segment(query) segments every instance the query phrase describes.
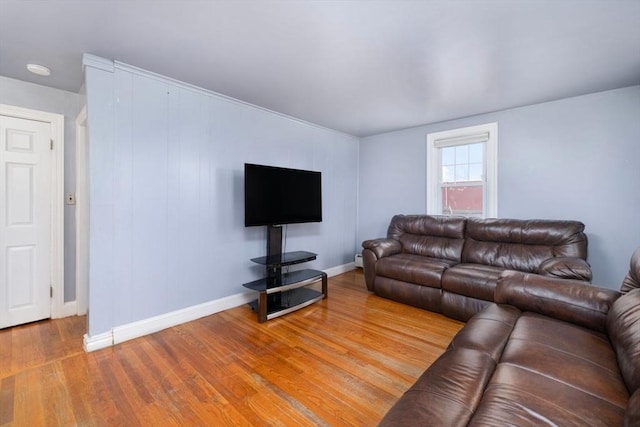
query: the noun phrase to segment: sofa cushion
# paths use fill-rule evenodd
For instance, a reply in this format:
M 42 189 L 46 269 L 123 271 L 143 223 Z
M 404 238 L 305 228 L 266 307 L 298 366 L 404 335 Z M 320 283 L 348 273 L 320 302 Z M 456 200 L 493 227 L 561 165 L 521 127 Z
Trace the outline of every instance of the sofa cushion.
M 468 426 L 539 426 L 543 425 L 550 426 L 562 425 L 569 426 L 622 426 L 625 409 L 601 399 L 571 385 L 521 367 L 508 364 L 500 364 L 496 369 L 492 379 L 484 393 L 483 397 L 474 416 Z M 437 421 L 432 425 L 445 425 Z
M 495 361 L 484 352 L 463 348 L 447 350 L 431 366 L 390 410 L 378 426 L 421 426 L 428 425 L 428 420 L 437 420 L 438 425 L 449 426 L 466 426 L 481 399 L 483 391 L 489 381 L 495 367 Z
M 498 279 L 504 270 L 503 268 L 486 265 L 474 264 L 468 264 L 466 263 L 453 266 L 445 271 L 442 280 L 442 288 L 450 292 L 488 301 L 494 301 L 494 293 Z
M 527 425 L 554 424 L 559 420 L 568 425 L 622 425 L 629 396 L 617 365 L 616 356 L 605 334 L 535 313 L 525 312 L 517 319 L 497 367 L 470 425 Z
M 379 259 L 375 265 L 376 275 L 424 286 L 439 288 L 441 287 L 441 280 L 443 272 L 454 262 L 445 260 L 431 258 L 422 256 L 403 253 Z
M 570 386 L 601 400 L 622 408 L 626 407 L 629 396 L 617 364 L 616 356 L 605 334 L 538 314 L 526 312 L 521 315 L 515 326 L 499 363 L 515 366 L 536 374 Z
M 458 217 L 415 215 L 396 215 L 392 219 L 388 228 L 387 237 L 401 242 L 403 252 L 416 255 L 451 261 L 460 262 L 464 240 L 465 219 Z
M 574 257 L 586 259 L 587 251 L 587 236 L 583 233 L 585 225 L 577 221 L 497 219 L 489 219 L 467 218 L 466 239 L 462 255 L 462 262 L 488 265 L 526 272 L 532 272 L 537 273 L 541 263 L 549 258 L 558 257 Z
M 634 289 L 619 298 L 615 301 L 608 314 L 606 324 L 609 338 L 615 350 L 622 375 L 630 393 L 635 393 L 640 387 L 640 289 Z

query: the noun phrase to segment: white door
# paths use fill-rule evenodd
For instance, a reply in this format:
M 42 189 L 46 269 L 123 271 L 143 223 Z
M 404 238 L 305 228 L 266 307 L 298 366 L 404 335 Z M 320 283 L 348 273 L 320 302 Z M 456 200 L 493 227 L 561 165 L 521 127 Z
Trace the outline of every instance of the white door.
M 50 285 L 51 211 L 51 173 L 50 124 L 42 122 L 4 116 L 0 116 L 0 328 L 21 324 L 50 317 L 51 313 Z

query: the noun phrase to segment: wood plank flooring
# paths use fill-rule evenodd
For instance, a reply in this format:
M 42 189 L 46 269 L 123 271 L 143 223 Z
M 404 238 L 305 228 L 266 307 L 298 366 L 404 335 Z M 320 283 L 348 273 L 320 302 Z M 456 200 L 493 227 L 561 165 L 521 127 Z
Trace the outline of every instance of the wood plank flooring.
M 257 323 L 255 314 L 245 305 L 86 355 L 82 349 L 82 336 L 86 330 L 86 317 L 75 317 L 46 321 L 0 330 L 0 426 L 327 426 L 374 426 L 402 394 L 443 351 L 463 324 L 439 315 L 380 298 L 367 292 L 361 270 L 356 270 L 329 279 L 329 298 L 308 307 L 262 324 Z

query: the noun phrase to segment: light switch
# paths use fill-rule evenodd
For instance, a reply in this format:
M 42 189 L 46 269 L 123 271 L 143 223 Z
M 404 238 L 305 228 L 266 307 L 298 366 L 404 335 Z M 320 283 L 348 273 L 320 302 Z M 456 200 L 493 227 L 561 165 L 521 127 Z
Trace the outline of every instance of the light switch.
M 76 201 L 76 198 L 75 193 L 66 193 L 65 200 L 66 198 L 66 204 L 69 205 L 75 205 Z

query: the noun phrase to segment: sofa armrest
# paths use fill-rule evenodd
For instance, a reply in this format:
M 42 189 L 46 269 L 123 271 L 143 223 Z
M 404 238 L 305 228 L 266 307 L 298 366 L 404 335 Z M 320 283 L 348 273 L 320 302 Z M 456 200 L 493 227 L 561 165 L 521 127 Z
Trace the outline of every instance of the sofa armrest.
M 362 250 L 363 261 L 363 267 L 366 285 L 368 290 L 374 292 L 375 272 L 375 264 L 379 259 L 399 253 L 403 250 L 400 242 L 394 239 L 384 238 L 380 238 L 378 239 L 367 240 L 362 243 L 363 251 Z
M 378 238 L 380 239 L 365 240 L 362 244 L 363 249 L 368 249 L 374 252 L 377 258 L 378 259 L 396 254 L 401 252 L 402 248 L 401 244 L 398 240 L 387 238 Z
M 580 325 L 604 333 L 606 317 L 610 307 L 620 295 L 618 291 L 592 286 L 582 281 L 552 278 L 534 274 L 511 271 L 505 271 L 498 280 L 494 296 L 495 302 L 499 304 L 508 304 L 516 307 L 523 311 L 535 312 L 564 321 Z
M 592 272 L 588 263 L 584 260 L 580 258 L 570 257 L 558 257 L 545 260 L 540 264 L 539 273 L 544 276 L 565 279 L 569 279 L 580 280 L 590 282 L 592 278 Z
M 640 288 L 640 247 L 633 252 L 630 262 L 630 267 L 629 271 L 623 281 L 622 285 L 620 289 L 621 293 L 627 293 L 636 288 Z

